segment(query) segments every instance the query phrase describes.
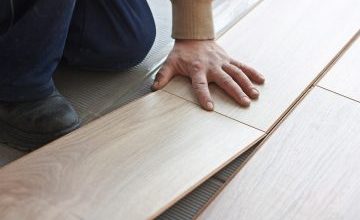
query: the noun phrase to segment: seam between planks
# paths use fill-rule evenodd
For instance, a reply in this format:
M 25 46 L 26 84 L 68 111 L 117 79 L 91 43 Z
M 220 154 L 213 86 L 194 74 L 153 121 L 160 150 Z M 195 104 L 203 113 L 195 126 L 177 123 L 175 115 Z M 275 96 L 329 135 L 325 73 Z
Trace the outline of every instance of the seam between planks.
M 266 131 L 262 130 L 251 125 L 236 119 L 226 115 L 217 111 L 213 110 L 213 112 L 219 115 L 221 115 L 232 120 L 247 126 L 262 132 L 266 133 Z M 190 100 L 184 98 L 180 96 L 169 92 L 165 90 L 160 90 L 162 91 L 174 96 L 175 96 L 181 99 L 196 105 L 197 107 L 198 105 L 200 109 L 201 108 L 199 104 Z
M 352 36 L 349 40 L 339 51 L 329 62 L 312 81 L 304 90 L 292 103 L 284 112 L 266 132 L 268 134 L 272 133 L 271 131 L 280 123 L 284 120 L 283 119 L 287 117 L 289 113 L 293 111 L 293 110 L 302 100 L 304 95 L 305 97 L 307 93 L 307 92 L 313 88 L 321 78 L 323 78 L 326 74 L 337 62 L 346 52 L 357 38 L 359 36 L 360 30 L 358 30 L 353 37 Z
M 360 103 L 360 101 L 357 100 L 342 94 L 329 89 L 321 86 L 319 85 L 315 85 L 315 87 L 317 87 L 327 91 L 335 94 L 342 97 L 358 103 Z
M 245 17 L 254 10 L 257 6 L 261 4 L 264 0 L 259 0 L 247 10 L 236 18 L 222 30 L 216 35 L 216 40 L 220 38 L 222 36 L 229 31 L 238 23 Z M 166 60 L 167 57 L 163 57 L 158 63 L 154 65 L 151 69 L 144 77 L 144 79 L 149 78 L 155 74 L 161 67 Z M 240 121 L 227 116 L 216 111 L 213 112 L 215 112 L 226 117 L 238 122 L 255 129 L 259 131 L 267 133 L 266 132 L 266 131 L 260 129 L 253 126 Z M 198 104 L 189 100 L 184 99 L 184 98 L 166 91 L 164 90 L 160 90 L 162 91 L 182 99 L 188 102 L 198 105 Z M 114 111 L 123 107 L 122 105 L 120 108 L 117 108 L 110 111 L 105 114 L 108 114 Z M 139 99 L 134 99 L 123 106 L 125 106 Z M 146 95 L 141 97 L 142 98 L 153 93 L 150 93 Z M 129 92 L 124 95 L 125 96 L 130 94 L 130 92 Z M 96 120 L 102 117 L 102 116 L 98 118 L 94 120 Z
M 306 95 L 307 91 L 309 90 L 321 80 L 326 74 L 337 62 L 346 52 L 356 40 L 360 35 L 360 31 L 359 29 L 339 51 L 329 62 L 315 77 L 309 84 L 309 85 L 305 87 L 303 91 L 290 105 L 279 117 L 267 130 L 263 130 L 244 122 L 231 117 L 224 114 L 218 111 L 214 110 L 214 112 L 234 120 L 248 126 L 258 130 L 267 133 L 265 134 L 270 134 L 273 129 L 281 122 L 283 118 L 286 118 L 287 114 L 293 110 L 299 103 L 302 99 L 302 96 Z M 180 96 L 165 90 L 161 90 L 167 93 L 171 94 L 196 105 L 199 106 L 199 103 L 192 101 Z
M 280 126 L 293 111 L 303 100 L 307 95 L 314 87 L 318 87 L 323 88 L 315 84 L 336 64 L 336 63 L 346 52 L 356 40 L 360 35 L 360 30 L 358 30 L 353 37 L 352 36 L 349 40 L 330 61 L 308 86 L 307 86 L 302 94 L 300 94 L 298 98 L 293 102 L 273 125 L 267 130 L 266 134 L 262 140 L 260 140 L 258 145 L 250 155 L 245 159 L 244 163 L 240 166 L 236 170 L 219 189 L 214 195 L 204 206 L 197 214 L 193 219 L 197 219 L 204 211 L 217 197 L 231 181 L 241 170 L 247 163 L 257 152 L 272 135 Z M 329 89 L 328 91 L 335 93 Z M 346 98 L 346 96 L 342 96 Z
M 334 62 L 329 64 L 326 68 L 325 66 L 325 72 L 319 76 L 315 82 L 314 81 L 314 85 L 317 85 L 323 78 L 332 68 L 337 62 L 340 58 L 344 56 L 346 53 L 351 47 L 358 38 L 359 38 L 360 34 L 360 28 L 355 34 L 348 42 L 339 52 L 335 58 Z
M 232 180 L 241 170 L 248 162 L 257 152 L 259 150 L 260 150 L 263 145 L 272 135 L 277 129 L 284 120 L 285 120 L 287 116 L 291 114 L 290 110 L 286 116 L 286 117 L 282 117 L 279 123 L 277 123 L 271 131 L 267 134 L 265 136 L 262 140 L 259 141 L 258 145 L 254 150 L 245 160 L 242 165 L 238 167 L 234 173 L 228 178 L 226 182 L 222 185 L 218 191 L 208 202 L 198 213 L 195 217 L 194 219 L 197 219 L 203 212 L 216 198 Z M 308 93 L 312 90 L 313 86 L 308 90 L 306 91 L 299 101 L 299 103 L 303 100 Z

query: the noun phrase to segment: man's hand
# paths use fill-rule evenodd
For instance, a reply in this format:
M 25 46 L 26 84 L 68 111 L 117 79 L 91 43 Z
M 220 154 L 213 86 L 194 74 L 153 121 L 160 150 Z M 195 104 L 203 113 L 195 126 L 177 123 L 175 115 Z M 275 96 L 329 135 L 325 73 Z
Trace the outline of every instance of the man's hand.
M 229 57 L 225 51 L 212 40 L 176 40 L 174 47 L 164 64 L 157 74 L 153 87 L 154 90 L 162 89 L 171 79 L 174 75 L 182 75 L 191 78 L 193 89 L 202 107 L 207 110 L 213 110 L 214 106 L 209 90 L 208 83 L 214 82 L 219 86 L 239 104 L 245 107 L 250 105 L 251 99 L 255 99 L 259 97 L 259 92 L 254 86 L 252 82 L 259 84 L 263 84 L 265 80 L 262 75 L 252 68 Z

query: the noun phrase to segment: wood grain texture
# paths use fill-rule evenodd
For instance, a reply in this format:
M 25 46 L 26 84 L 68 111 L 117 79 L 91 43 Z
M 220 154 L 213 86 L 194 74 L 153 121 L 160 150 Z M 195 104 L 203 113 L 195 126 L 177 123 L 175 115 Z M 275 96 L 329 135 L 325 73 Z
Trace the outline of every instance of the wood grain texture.
M 360 42 L 359 37 L 348 50 L 344 55 L 330 70 L 325 76 L 318 84 L 320 86 L 360 102 Z
M 214 112 L 206 112 L 189 102 L 160 90 L 109 114 L 66 136 L 0 169 L 0 219 L 26 219 L 40 209 L 41 203 L 32 201 L 41 201 L 70 216 L 76 216 L 80 219 L 144 219 L 153 217 L 175 202 L 244 151 L 265 134 L 261 131 L 254 129 Z M 42 216 L 58 216 L 46 208 L 38 219 L 50 219 Z
M 260 99 L 252 104 L 250 109 L 240 107 L 226 95 L 216 86 L 211 86 L 211 90 L 215 103 L 215 110 L 230 117 L 265 131 L 268 131 L 322 71 L 359 29 L 360 12 L 360 0 L 304 0 L 300 1 L 292 0 L 268 0 L 263 2 L 244 18 L 233 28 L 222 36 L 218 41 L 233 57 L 256 68 L 266 76 L 267 80 L 264 86 L 258 86 L 261 93 Z M 175 78 L 164 90 L 197 103 L 187 79 L 182 78 Z
M 259 150 L 204 212 L 199 219 L 209 220 L 216 219 L 237 220 L 241 219 L 262 220 L 284 219 L 315 220 L 344 219 L 358 219 L 360 215 L 360 165 L 359 161 L 360 155 L 360 107 L 359 103 L 323 89 L 315 87 L 301 103 L 269 138 Z

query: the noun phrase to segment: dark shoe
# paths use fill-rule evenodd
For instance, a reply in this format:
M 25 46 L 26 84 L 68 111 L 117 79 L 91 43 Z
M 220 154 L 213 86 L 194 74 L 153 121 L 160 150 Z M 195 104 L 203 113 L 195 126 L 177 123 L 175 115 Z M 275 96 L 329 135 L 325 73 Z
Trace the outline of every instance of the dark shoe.
M 43 99 L 29 102 L 20 102 L 12 103 L 0 101 L 0 142 L 5 143 L 19 150 L 28 151 L 34 150 L 53 140 L 70 132 L 79 127 L 80 123 L 80 120 L 76 112 L 68 101 L 56 90 L 51 95 Z

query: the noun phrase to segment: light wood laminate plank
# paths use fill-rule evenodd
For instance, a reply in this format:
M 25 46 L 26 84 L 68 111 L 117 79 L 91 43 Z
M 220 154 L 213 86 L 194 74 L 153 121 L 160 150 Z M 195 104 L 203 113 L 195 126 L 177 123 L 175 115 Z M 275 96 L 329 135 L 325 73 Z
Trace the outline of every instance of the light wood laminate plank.
M 294 102 L 306 89 L 353 36 L 359 28 L 360 14 L 360 0 L 304 0 L 300 1 L 294 0 L 268 0 L 263 2 L 218 40 L 219 44 L 227 50 L 231 56 L 256 68 L 266 76 L 267 80 L 264 86 L 257 86 L 261 93 L 259 100 L 252 103 L 251 108 L 241 108 L 220 89 L 216 86 L 211 86 L 211 92 L 215 102 L 215 110 L 223 114 L 265 131 L 269 130 L 291 106 Z M 191 101 L 197 102 L 187 79 L 176 77 L 164 90 Z
M 200 109 L 194 104 L 160 90 L 109 114 L 70 134 L 0 169 L 0 220 L 13 219 L 8 216 L 18 216 L 15 219 L 25 219 L 32 210 L 39 210 L 38 203 L 33 203 L 32 200 L 40 200 L 72 216 L 77 216 L 81 219 L 145 219 L 157 215 L 243 152 L 265 134 L 265 133 L 213 112 L 207 112 Z M 40 217 L 36 219 L 48 219 Z
M 326 220 L 333 219 L 358 219 L 360 215 L 360 147 L 360 107 L 359 103 L 323 89 L 316 87 L 310 93 L 268 139 L 258 151 L 205 211 L 199 219 L 211 220 L 216 219 L 236 220 L 241 219 L 261 220 L 286 219 Z
M 318 84 L 320 86 L 360 102 L 360 42 L 359 37 L 340 59 L 330 70 L 325 76 Z

